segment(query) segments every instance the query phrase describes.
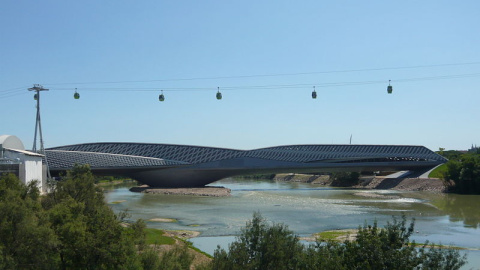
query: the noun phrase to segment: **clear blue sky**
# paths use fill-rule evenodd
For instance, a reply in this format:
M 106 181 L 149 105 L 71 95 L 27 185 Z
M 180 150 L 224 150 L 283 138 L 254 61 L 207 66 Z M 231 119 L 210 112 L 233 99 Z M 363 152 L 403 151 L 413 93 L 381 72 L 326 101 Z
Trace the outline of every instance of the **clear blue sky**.
M 26 89 L 40 83 L 51 91 L 41 93 L 42 124 L 46 147 L 89 142 L 117 141 L 185 144 L 245 149 L 290 144 L 348 144 L 351 135 L 353 144 L 401 144 L 424 145 L 430 148 L 467 149 L 473 144 L 480 144 L 480 1 L 277 1 L 64 1 L 2 0 L 0 11 L 0 134 L 15 134 L 30 148 L 33 142 L 35 119 L 35 103 L 32 93 Z M 218 86 L 223 95 L 221 102 L 214 98 Z M 158 102 L 160 89 L 164 89 L 166 101 Z M 388 80 L 392 80 L 393 94 L 387 95 Z M 310 97 L 314 85 L 318 94 L 316 101 Z M 76 87 L 81 96 L 79 100 L 72 99 Z

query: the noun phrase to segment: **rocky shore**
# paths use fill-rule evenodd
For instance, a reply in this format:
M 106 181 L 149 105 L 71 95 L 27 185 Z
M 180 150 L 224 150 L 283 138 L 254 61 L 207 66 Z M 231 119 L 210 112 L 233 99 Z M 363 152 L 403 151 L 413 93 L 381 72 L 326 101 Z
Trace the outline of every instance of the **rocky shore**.
M 436 178 L 391 178 L 379 176 L 373 176 L 369 177 L 362 177 L 360 180 L 360 184 L 349 188 L 370 189 L 388 189 L 404 191 L 426 191 L 438 193 L 446 192 L 446 187 L 443 180 Z M 315 184 L 325 186 L 331 186 L 332 181 L 328 175 L 291 174 L 279 174 L 274 177 L 274 181 L 299 182 Z
M 390 189 L 404 191 L 425 191 L 437 193 L 442 193 L 446 192 L 447 188 L 443 180 L 436 178 L 395 178 L 375 177 L 368 181 L 367 181 L 355 187 L 370 189 Z
M 153 188 L 146 185 L 135 187 L 130 188 L 130 191 L 135 192 L 154 194 L 175 195 L 185 195 L 198 196 L 221 197 L 231 196 L 231 190 L 227 188 L 223 187 L 210 187 L 188 188 Z

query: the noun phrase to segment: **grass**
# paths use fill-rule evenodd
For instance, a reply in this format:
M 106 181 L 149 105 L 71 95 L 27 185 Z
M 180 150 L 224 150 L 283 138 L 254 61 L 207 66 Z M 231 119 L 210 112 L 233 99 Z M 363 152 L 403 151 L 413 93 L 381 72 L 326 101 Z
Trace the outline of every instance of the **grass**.
M 97 186 L 112 186 L 125 183 L 135 183 L 136 181 L 132 179 L 124 178 L 126 179 L 116 179 L 104 180 L 106 179 L 98 180 L 96 183 Z
M 164 236 L 163 237 L 164 232 L 162 230 L 151 228 L 147 228 L 145 229 L 146 235 L 146 243 L 150 245 L 150 244 L 163 245 L 171 245 L 175 243 L 175 239 L 170 237 Z
M 442 164 L 433 170 L 428 176 L 430 178 L 438 178 L 443 179 L 443 176 L 446 171 L 447 171 L 447 167 L 446 164 Z
M 118 200 L 120 201 L 115 201 L 109 203 L 111 204 L 117 204 L 122 203 L 127 201 L 125 200 Z
M 355 233 L 355 230 L 336 230 L 332 231 L 325 231 L 315 234 L 316 237 L 323 240 L 330 240 L 337 241 L 338 237 L 350 235 L 353 233 Z

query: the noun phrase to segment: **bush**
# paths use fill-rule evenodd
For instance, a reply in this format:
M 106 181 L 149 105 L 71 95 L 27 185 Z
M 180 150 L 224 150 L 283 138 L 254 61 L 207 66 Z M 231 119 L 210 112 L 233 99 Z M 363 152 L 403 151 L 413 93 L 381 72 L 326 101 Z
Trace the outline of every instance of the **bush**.
M 212 269 L 364 269 L 458 269 L 466 263 L 466 258 L 459 255 L 458 250 L 434 248 L 426 244 L 419 246 L 409 239 L 414 230 L 414 220 L 407 228 L 405 215 L 400 221 L 393 217 L 393 222 L 388 222 L 384 229 L 378 228 L 377 224 L 360 226 L 356 240 L 343 243 L 318 241 L 315 245 L 305 246 L 299 243 L 299 238 L 284 225 L 278 224 L 268 225 L 259 213 L 255 213 L 251 222 L 247 223 L 241 234 L 229 247 L 229 252 L 219 248 L 215 251 Z
M 246 227 L 242 229 L 241 235 L 237 237 L 236 241 L 229 245 L 229 253 L 218 247 L 214 254 L 213 269 L 280 269 L 299 269 L 303 252 L 303 246 L 299 241 L 298 237 L 283 224 L 274 224 L 270 227 L 264 218 L 258 213 L 254 213 L 252 221 L 247 222 Z
M 444 175 L 444 179 L 448 181 L 453 181 L 454 185 L 449 189 L 452 191 L 457 193 L 466 194 L 480 194 L 480 154 L 464 154 L 457 160 L 451 160 L 446 163 L 447 168 Z
M 332 178 L 333 180 L 331 185 L 333 186 L 340 187 L 348 187 L 353 186 L 358 184 L 359 182 L 360 173 L 356 172 L 338 172 L 332 174 Z

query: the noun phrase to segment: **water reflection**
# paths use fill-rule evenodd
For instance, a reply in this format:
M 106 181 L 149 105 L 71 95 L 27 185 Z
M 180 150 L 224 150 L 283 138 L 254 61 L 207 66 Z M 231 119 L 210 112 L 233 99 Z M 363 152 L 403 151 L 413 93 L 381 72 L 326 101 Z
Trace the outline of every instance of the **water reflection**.
M 480 224 L 480 196 L 476 195 L 465 195 L 449 194 L 445 194 L 442 199 L 433 200 L 432 203 L 446 214 L 449 215 L 449 219 L 453 222 L 462 221 L 465 227 L 470 227 L 477 228 Z

